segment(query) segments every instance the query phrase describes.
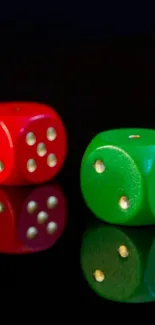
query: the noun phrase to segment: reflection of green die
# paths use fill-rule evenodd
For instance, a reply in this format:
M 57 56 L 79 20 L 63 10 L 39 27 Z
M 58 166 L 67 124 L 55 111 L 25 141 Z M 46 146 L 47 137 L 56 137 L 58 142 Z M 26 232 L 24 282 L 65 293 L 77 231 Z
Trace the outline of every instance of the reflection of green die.
M 99 134 L 91 141 L 84 154 L 81 166 L 81 187 L 84 198 L 87 204 L 97 217 L 111 223 L 129 225 L 142 225 L 155 223 L 155 166 L 152 173 L 152 168 L 155 158 L 155 131 L 144 129 L 120 129 L 116 130 L 106 131 Z M 149 187 L 152 191 L 148 198 L 148 189 Z M 150 208 L 153 204 L 154 208 L 154 213 Z
M 99 295 L 110 300 L 122 302 L 144 302 L 155 301 L 155 297 L 152 296 L 145 281 L 144 277 L 148 254 L 152 242 L 155 235 L 155 228 L 146 230 L 140 229 L 137 230 L 133 229 L 125 229 L 109 226 L 98 225 L 98 226 L 89 229 L 84 235 L 81 248 L 81 267 L 84 275 L 91 288 Z
M 154 298 L 155 300 L 155 238 L 154 240 L 151 247 L 148 258 L 146 271 L 145 274 L 145 280 L 147 285 L 150 292 Z

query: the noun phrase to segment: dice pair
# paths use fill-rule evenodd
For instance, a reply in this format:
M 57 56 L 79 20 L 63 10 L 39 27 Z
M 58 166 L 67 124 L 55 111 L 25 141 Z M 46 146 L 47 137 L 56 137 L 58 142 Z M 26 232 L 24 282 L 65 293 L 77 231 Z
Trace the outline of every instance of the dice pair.
M 12 102 L 8 103 L 0 103 L 0 184 L 5 185 L 24 185 L 32 183 L 38 184 L 49 180 L 55 176 L 61 168 L 65 159 L 67 147 L 67 142 L 65 128 L 59 116 L 55 111 L 55 110 L 47 105 L 37 103 L 25 102 Z
M 67 209 L 65 197 L 61 189 L 56 183 L 52 185 L 43 185 L 35 188 L 23 187 L 6 187 L 0 188 L 0 253 L 20 254 L 41 251 L 53 246 L 62 234 L 66 223 L 66 211 Z
M 86 203 L 97 217 L 107 222 L 112 223 L 126 225 L 146 225 L 155 223 L 155 131 L 147 129 L 117 129 L 103 132 L 97 135 L 91 142 L 87 148 L 84 155 L 81 166 L 81 189 Z

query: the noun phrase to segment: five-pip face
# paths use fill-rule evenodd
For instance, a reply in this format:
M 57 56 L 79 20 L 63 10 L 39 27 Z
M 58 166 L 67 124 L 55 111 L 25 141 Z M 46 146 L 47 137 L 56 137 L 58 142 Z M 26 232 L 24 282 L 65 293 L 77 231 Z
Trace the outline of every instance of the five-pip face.
M 0 165 L 0 183 L 4 185 L 22 185 L 32 183 L 41 183 L 52 179 L 59 171 L 63 165 L 66 156 L 67 146 L 66 132 L 63 124 L 57 113 L 50 107 L 44 104 L 32 103 L 0 103 L 0 134 L 1 142 Z

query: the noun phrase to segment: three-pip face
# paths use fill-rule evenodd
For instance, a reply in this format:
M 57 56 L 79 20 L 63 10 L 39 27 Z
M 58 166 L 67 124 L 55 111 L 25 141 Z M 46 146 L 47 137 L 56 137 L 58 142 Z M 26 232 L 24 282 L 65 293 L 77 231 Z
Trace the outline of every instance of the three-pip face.
M 1 141 L 0 164 L 0 184 L 7 185 L 20 185 L 32 183 L 37 184 L 50 180 L 57 174 L 63 165 L 66 156 L 67 144 L 66 132 L 63 124 L 59 116 L 54 109 L 46 105 L 37 103 L 26 103 L 15 102 L 11 103 L 0 103 L 0 137 Z

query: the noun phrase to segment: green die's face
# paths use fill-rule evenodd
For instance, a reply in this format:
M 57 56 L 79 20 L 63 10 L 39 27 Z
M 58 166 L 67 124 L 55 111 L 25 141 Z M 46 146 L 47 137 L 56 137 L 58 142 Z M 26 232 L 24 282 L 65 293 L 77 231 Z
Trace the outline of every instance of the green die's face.
M 155 145 L 155 131 L 139 129 L 122 129 L 103 132 L 96 136 L 87 148 L 82 161 L 81 168 L 81 187 L 83 195 L 87 204 L 97 217 L 111 223 L 126 224 L 135 218 L 139 213 L 143 205 L 145 205 L 144 200 L 146 189 L 144 178 L 144 174 L 147 174 L 150 167 L 150 156 L 152 157 L 153 142 Z M 155 157 L 155 147 L 153 154 Z
M 152 165 L 152 169 L 151 167 L 150 172 L 148 176 L 148 183 L 147 181 L 148 189 L 148 195 L 149 205 L 152 213 L 155 218 L 155 159 Z
M 107 226 L 103 226 L 101 227 L 97 227 L 90 230 L 84 236 L 81 249 L 81 264 L 84 276 L 93 290 L 99 295 L 105 298 L 116 301 L 126 301 L 136 290 L 139 287 L 142 280 L 142 273 L 141 260 L 138 252 L 132 241 L 121 231 L 116 228 Z
M 134 303 L 154 301 L 155 299 L 145 282 L 145 273 L 150 241 L 149 231 L 146 231 L 146 234 L 139 229 L 137 238 L 134 230 L 132 229 L 128 232 L 124 229 L 119 229 L 116 227 L 99 225 L 88 230 L 84 235 L 81 248 L 81 265 L 84 276 L 90 287 L 100 296 L 110 300 L 122 302 L 132 302 Z M 152 264 L 149 263 L 149 275 L 152 275 Z M 142 243 L 145 239 L 146 246 Z M 143 241 L 141 238 L 143 235 Z

